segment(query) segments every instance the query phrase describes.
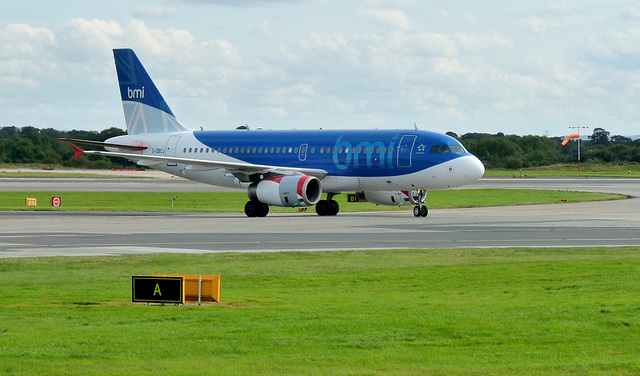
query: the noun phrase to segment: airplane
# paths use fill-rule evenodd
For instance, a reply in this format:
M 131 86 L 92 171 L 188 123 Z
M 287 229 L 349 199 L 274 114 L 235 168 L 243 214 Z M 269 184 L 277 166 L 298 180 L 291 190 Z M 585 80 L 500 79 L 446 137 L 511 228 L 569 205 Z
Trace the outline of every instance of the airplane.
M 484 175 L 484 167 L 480 160 L 468 152 L 460 142 L 447 135 L 415 129 L 395 130 L 382 129 L 376 130 L 252 130 L 248 128 L 222 131 L 191 130 L 177 119 L 132 49 L 113 49 L 114 56 L 128 135 L 114 137 L 102 142 L 64 138 L 59 140 L 83 145 L 96 145 L 104 147 L 105 151 L 81 149 L 73 144 L 76 160 L 82 153 L 125 158 L 139 165 L 207 184 L 247 190 L 249 199 L 243 210 L 248 217 L 266 217 L 270 206 L 291 207 L 306 207 L 314 205 L 319 216 L 333 216 L 339 213 L 339 203 L 333 199 L 337 194 L 355 192 L 349 195 L 349 201 L 366 201 L 382 205 L 401 206 L 413 206 L 414 217 L 426 217 L 429 211 L 425 203 L 427 191 L 457 187 L 476 181 Z

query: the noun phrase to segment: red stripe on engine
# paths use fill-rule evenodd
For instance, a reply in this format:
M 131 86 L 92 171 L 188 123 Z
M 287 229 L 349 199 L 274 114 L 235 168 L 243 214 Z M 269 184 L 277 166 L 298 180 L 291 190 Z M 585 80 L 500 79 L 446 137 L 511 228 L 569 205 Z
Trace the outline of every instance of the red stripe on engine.
M 297 195 L 301 197 L 304 197 L 303 193 L 304 185 L 304 184 L 310 177 L 306 175 L 304 175 L 298 180 L 297 189 Z

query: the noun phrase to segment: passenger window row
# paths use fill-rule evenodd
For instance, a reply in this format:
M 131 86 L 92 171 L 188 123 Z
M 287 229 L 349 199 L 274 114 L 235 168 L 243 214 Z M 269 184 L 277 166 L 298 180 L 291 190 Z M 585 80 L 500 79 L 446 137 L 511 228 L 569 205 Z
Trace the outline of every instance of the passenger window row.
M 298 148 L 274 147 L 269 148 L 255 147 L 251 148 L 237 147 L 234 148 L 230 147 L 219 147 L 217 148 L 184 148 L 182 153 L 190 153 L 194 154 L 199 153 L 204 154 L 216 152 L 221 153 L 239 153 L 243 154 L 256 153 L 260 154 L 265 153 L 298 153 Z
M 285 147 L 269 148 L 255 147 L 251 148 L 239 147 L 197 148 L 187 148 L 183 148 L 183 153 L 195 154 L 197 153 L 204 154 L 216 152 L 225 154 L 228 153 L 253 154 L 273 153 L 277 154 L 292 153 L 298 153 L 299 148 Z M 382 152 L 384 154 L 393 152 L 393 148 L 389 148 L 371 147 L 358 148 L 352 147 L 351 149 L 342 147 L 338 148 L 334 147 L 321 147 L 318 152 L 321 154 L 328 153 L 347 153 L 351 152 L 352 154 L 359 153 L 378 153 Z M 311 153 L 316 153 L 316 148 L 312 147 L 308 149 Z

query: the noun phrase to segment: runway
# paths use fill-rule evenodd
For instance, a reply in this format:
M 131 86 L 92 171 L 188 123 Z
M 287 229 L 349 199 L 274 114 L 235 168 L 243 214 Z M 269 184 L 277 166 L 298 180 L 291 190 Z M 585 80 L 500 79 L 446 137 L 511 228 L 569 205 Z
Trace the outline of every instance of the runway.
M 315 213 L 271 214 L 265 218 L 247 218 L 243 214 L 105 213 L 0 212 L 0 257 L 15 257 L 168 253 L 306 251 L 398 248 L 537 247 L 585 246 L 640 246 L 640 198 L 640 182 L 636 179 L 584 179 L 572 178 L 516 179 L 484 178 L 468 188 L 536 188 L 623 193 L 635 197 L 618 201 L 507 207 L 431 210 L 428 218 L 414 218 L 410 207 L 405 211 L 391 212 L 341 213 L 335 217 L 318 217 Z M 162 183 L 170 180 L 136 182 L 138 190 L 149 184 L 156 189 L 175 188 L 176 184 L 184 185 L 183 190 L 195 184 L 201 189 L 206 186 L 191 182 Z M 51 190 L 44 182 L 39 190 Z

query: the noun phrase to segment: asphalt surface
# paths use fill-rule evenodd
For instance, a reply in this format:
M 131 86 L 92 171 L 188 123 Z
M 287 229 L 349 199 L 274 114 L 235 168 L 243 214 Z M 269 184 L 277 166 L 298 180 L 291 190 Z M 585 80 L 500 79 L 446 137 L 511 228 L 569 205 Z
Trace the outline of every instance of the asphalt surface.
M 315 213 L 271 214 L 265 218 L 247 218 L 243 214 L 111 213 L 13 212 L 0 212 L 0 257 L 15 257 L 168 253 L 308 251 L 397 248 L 501 247 L 622 246 L 640 246 L 640 197 L 640 179 L 576 178 L 537 178 L 527 179 L 483 178 L 477 183 L 464 188 L 525 188 L 622 193 L 634 197 L 618 201 L 577 203 L 509 207 L 430 210 L 428 218 L 414 218 L 410 207 L 405 211 L 391 212 L 341 213 L 335 217 L 319 217 Z M 73 178 L 21 179 L 1 178 L 0 191 L 23 190 L 27 185 L 32 191 L 81 190 L 96 191 L 103 190 L 186 191 L 216 189 L 209 186 L 180 179 L 85 179 Z

